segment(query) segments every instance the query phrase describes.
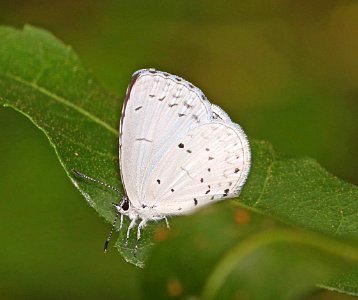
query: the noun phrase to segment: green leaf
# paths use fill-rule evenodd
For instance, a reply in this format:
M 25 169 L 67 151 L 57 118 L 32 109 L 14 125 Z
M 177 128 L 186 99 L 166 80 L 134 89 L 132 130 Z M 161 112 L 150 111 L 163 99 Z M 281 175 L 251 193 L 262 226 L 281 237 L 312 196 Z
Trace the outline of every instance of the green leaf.
M 288 224 L 333 236 L 358 240 L 358 188 L 335 177 L 323 169 L 317 162 L 310 158 L 289 158 L 276 154 L 271 145 L 265 142 L 252 141 L 252 167 L 249 179 L 240 197 L 240 202 L 250 208 L 276 218 Z
M 6 27 L 0 28 L 0 101 L 4 106 L 11 107 L 25 115 L 40 129 L 46 134 L 68 176 L 84 196 L 88 203 L 102 216 L 109 222 L 113 221 L 114 213 L 112 203 L 121 200 L 118 195 L 95 184 L 86 182 L 75 177 L 71 170 L 76 169 L 86 174 L 102 180 L 115 187 L 120 188 L 118 161 L 118 134 L 117 130 L 121 103 L 116 96 L 106 91 L 83 66 L 71 47 L 64 44 L 47 32 L 27 25 L 22 31 Z
M 239 207 L 222 203 L 216 207 L 210 207 L 195 215 L 174 221 L 172 233 L 154 248 L 143 277 L 143 293 L 150 299 L 166 299 L 170 297 L 184 299 L 302 299 L 317 289 L 317 285 L 332 290 L 358 295 L 357 273 L 358 265 L 358 247 L 352 243 L 327 237 L 313 232 L 298 230 L 256 213 L 251 212 Z
M 121 102 L 118 97 L 106 91 L 82 65 L 79 59 L 70 47 L 65 45 L 46 31 L 27 26 L 22 31 L 7 27 L 0 27 L 0 103 L 21 112 L 46 134 L 67 174 L 89 203 L 100 215 L 110 222 L 115 218 L 112 203 L 121 200 L 119 195 L 96 184 L 79 179 L 70 170 L 76 169 L 120 189 L 120 178 L 118 166 L 118 127 Z M 292 159 L 277 155 L 268 143 L 252 140 L 253 165 L 249 180 L 242 193 L 241 203 L 253 210 L 276 218 L 298 228 L 307 228 L 319 233 L 357 241 L 358 223 L 358 188 L 343 182 L 324 171 L 317 163 L 310 159 Z M 164 224 L 151 224 L 145 231 L 139 245 L 138 256 L 134 256 L 135 234 L 131 235 L 128 247 L 123 244 L 124 232 L 121 233 L 116 245 L 124 258 L 135 265 L 143 266 L 154 244 L 152 235 Z
M 72 171 L 74 169 L 121 189 L 118 159 L 118 128 L 121 103 L 118 97 L 104 89 L 92 75 L 86 70 L 73 50 L 46 31 L 29 26 L 25 26 L 23 30 L 18 30 L 8 27 L 0 27 L 0 104 L 15 109 L 30 119 L 37 127 L 43 131 L 49 140 L 67 174 L 91 206 L 103 217 L 109 222 L 113 223 L 115 211 L 112 204 L 120 201 L 121 197 L 112 191 L 101 186 L 76 177 Z M 138 266 L 142 266 L 152 246 L 150 235 L 152 225 L 144 232 L 137 256 L 134 256 L 135 234 L 130 237 L 128 247 L 123 244 L 124 234 L 122 231 L 117 247 L 124 259 Z

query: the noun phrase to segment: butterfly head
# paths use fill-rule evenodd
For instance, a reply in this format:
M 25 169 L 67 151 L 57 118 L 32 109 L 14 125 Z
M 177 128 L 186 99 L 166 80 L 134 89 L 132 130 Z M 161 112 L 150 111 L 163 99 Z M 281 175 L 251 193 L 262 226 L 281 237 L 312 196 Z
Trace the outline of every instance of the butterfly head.
M 123 215 L 128 215 L 130 210 L 131 210 L 131 205 L 129 200 L 127 196 L 123 196 L 123 197 L 120 203 L 119 204 L 117 203 L 114 204 L 115 207 L 118 212 Z

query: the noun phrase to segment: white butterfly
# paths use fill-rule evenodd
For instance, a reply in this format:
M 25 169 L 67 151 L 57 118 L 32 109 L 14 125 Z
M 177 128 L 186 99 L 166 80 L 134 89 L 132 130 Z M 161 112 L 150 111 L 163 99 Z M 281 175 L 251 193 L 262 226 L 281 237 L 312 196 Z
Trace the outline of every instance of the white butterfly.
M 131 221 L 127 231 L 127 241 L 131 230 L 139 220 L 137 242 L 141 236 L 141 229 L 145 227 L 148 221 L 167 220 L 167 216 L 172 216 L 189 214 L 204 206 L 226 199 L 238 196 L 247 178 L 250 168 L 251 155 L 248 139 L 240 126 L 232 122 L 227 114 L 219 107 L 210 103 L 202 92 L 192 84 L 179 77 L 152 69 L 144 69 L 134 73 L 127 91 L 120 122 L 120 169 L 123 186 L 126 194 L 116 208 L 121 217 L 121 229 L 124 215 L 129 217 Z M 77 171 L 77 175 L 91 179 Z

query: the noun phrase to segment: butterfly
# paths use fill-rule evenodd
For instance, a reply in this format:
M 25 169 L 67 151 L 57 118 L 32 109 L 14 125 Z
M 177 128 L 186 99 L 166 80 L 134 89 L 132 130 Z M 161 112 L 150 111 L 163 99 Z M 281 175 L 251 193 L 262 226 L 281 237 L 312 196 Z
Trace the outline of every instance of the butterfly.
M 119 130 L 119 153 L 120 173 L 125 194 L 115 207 L 121 218 L 120 229 L 123 222 L 123 216 L 128 216 L 131 221 L 127 230 L 127 242 L 131 230 L 138 223 L 136 248 L 141 235 L 141 231 L 149 221 L 165 220 L 168 226 L 167 217 L 190 214 L 201 208 L 219 201 L 238 196 L 248 176 L 251 162 L 251 152 L 247 137 L 239 125 L 232 122 L 227 114 L 218 106 L 210 103 L 201 90 L 183 78 L 153 69 L 143 69 L 134 73 L 127 89 L 122 111 Z M 75 171 L 78 176 L 94 181 L 116 190 L 108 185 L 79 172 Z M 105 244 L 105 252 L 112 234 L 112 230 Z

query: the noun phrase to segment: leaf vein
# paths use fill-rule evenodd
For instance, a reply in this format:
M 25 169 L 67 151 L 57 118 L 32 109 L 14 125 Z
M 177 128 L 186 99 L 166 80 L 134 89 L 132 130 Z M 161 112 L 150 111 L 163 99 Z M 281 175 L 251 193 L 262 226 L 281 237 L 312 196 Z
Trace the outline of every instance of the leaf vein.
M 260 201 L 263 196 L 264 193 L 267 188 L 272 177 L 272 168 L 274 164 L 274 160 L 272 160 L 268 168 L 267 169 L 267 173 L 265 181 L 263 185 L 262 190 L 259 196 L 253 204 L 253 207 L 257 207 L 256 206 Z
M 34 89 L 39 92 L 73 109 L 92 120 L 93 121 L 106 129 L 112 133 L 116 135 L 118 135 L 118 134 L 117 130 L 96 116 L 81 107 L 78 106 L 66 99 L 58 95 L 53 93 L 46 89 L 38 85 L 34 82 L 29 82 L 26 80 L 18 76 L 10 74 L 0 73 L 4 76 L 8 78 L 16 81 Z

